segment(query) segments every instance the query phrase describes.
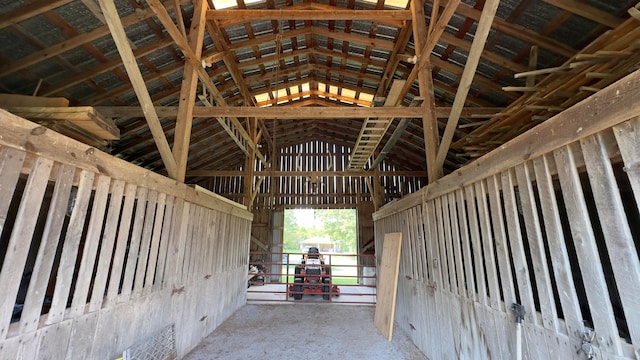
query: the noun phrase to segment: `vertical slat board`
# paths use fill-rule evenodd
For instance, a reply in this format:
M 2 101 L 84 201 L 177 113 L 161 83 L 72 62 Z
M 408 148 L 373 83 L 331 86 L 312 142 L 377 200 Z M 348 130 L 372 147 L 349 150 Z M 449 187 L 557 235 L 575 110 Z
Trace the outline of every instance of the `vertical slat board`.
M 621 154 L 624 162 L 624 170 L 631 186 L 638 212 L 640 215 L 640 118 L 635 118 L 627 122 L 612 128 Z M 625 315 L 627 319 L 627 323 L 633 323 L 634 328 L 632 336 L 632 341 L 634 344 L 635 356 L 640 359 L 640 355 L 638 348 L 640 345 L 640 334 L 637 334 L 637 330 L 636 326 L 640 323 L 640 316 L 639 312 L 634 310 L 639 308 L 637 305 L 633 307 L 625 307 Z
M 535 308 L 533 295 L 533 291 L 525 251 L 520 224 L 516 195 L 515 191 L 514 176 L 511 171 L 506 171 L 501 174 L 501 180 L 504 197 L 504 207 L 507 226 L 511 248 L 511 257 L 513 262 L 517 287 L 520 299 L 520 303 L 530 315 L 527 319 L 537 325 L 538 320 L 534 313 Z
M 0 272 L 0 288 L 4 294 L 0 298 L 0 340 L 5 340 L 13 311 L 13 306 L 21 283 L 15 279 L 21 279 L 24 271 L 24 265 L 27 259 L 35 226 L 38 218 L 30 214 L 38 214 L 42 205 L 44 195 L 53 163 L 50 159 L 37 158 L 32 166 L 18 210 L 15 223 L 8 243 L 7 250 Z
M 120 302 L 128 300 L 131 294 L 134 282 L 134 279 L 140 246 L 147 204 L 147 200 L 148 190 L 145 188 L 138 188 L 136 196 L 137 200 L 135 208 L 135 212 L 132 232 L 130 238 L 129 248 L 127 254 L 126 264 L 119 299 Z
M 457 275 L 458 271 L 456 262 L 454 246 L 452 236 L 452 222 L 451 205 L 447 196 L 441 197 L 442 205 L 442 210 L 443 216 L 442 220 L 444 224 L 444 233 L 443 240 L 445 243 L 444 247 L 445 251 L 444 255 L 447 259 L 448 271 L 450 287 L 450 291 L 458 295 L 458 284 Z
M 513 279 L 511 272 L 511 268 L 509 259 L 510 255 L 508 247 L 503 214 L 502 203 L 500 199 L 499 181 L 495 175 L 487 178 L 487 183 L 492 217 L 493 231 L 495 243 L 495 249 L 498 262 L 499 272 L 503 294 L 505 307 L 504 311 L 510 311 L 511 304 L 516 301 Z
M 158 197 L 157 207 L 154 226 L 153 227 L 153 234 L 151 240 L 148 263 L 146 269 L 146 273 L 144 285 L 143 295 L 151 293 L 153 286 L 153 281 L 155 276 L 159 250 L 160 241 L 166 208 L 166 193 L 160 193 Z
M 632 188 L 638 209 L 639 214 L 640 212 L 640 118 L 634 118 L 634 119 L 614 127 L 613 130 L 617 143 L 625 165 L 624 169 Z
M 100 309 L 104 299 L 107 282 L 108 273 L 111 262 L 113 256 L 114 244 L 118 222 L 122 205 L 122 201 L 124 190 L 124 181 L 118 180 L 111 183 L 111 195 L 109 201 L 109 206 L 106 221 L 104 225 L 104 231 L 101 243 L 100 253 L 97 260 L 98 264 L 88 312 L 92 312 Z
M 174 196 L 168 195 L 166 201 L 164 220 L 160 242 L 158 260 L 156 265 L 155 276 L 153 284 L 153 290 L 156 291 L 165 287 L 167 283 L 169 272 L 170 270 L 166 268 L 166 265 L 169 261 L 170 256 L 169 251 L 170 247 L 169 242 L 172 232 L 173 234 L 174 216 Z
M 402 238 L 402 233 L 387 233 L 384 239 L 381 265 L 378 272 L 380 292 L 377 297 L 377 301 L 374 318 L 374 323 L 376 327 L 388 341 L 392 339 L 397 288 L 398 284 L 398 275 Z
M 423 225 L 422 206 L 418 206 L 413 209 L 414 215 L 414 223 L 416 227 L 416 256 L 418 268 L 418 281 L 426 281 L 428 278 L 428 273 L 426 261 L 427 255 L 426 255 L 424 226 Z
M 606 246 L 617 288 L 626 315 L 631 315 L 626 320 L 632 339 L 640 339 L 640 263 L 620 194 L 609 158 L 603 132 L 580 141 L 582 148 L 588 175 L 594 197 L 597 210 L 605 240 Z M 636 341 L 633 345 L 636 354 L 640 354 L 640 341 Z
M 460 235 L 462 243 L 463 260 L 464 264 L 466 283 L 466 297 L 472 300 L 477 300 L 477 295 L 475 289 L 474 269 L 472 261 L 472 255 L 470 243 L 471 241 L 468 224 L 469 222 L 467 214 L 467 208 L 464 194 L 462 189 L 457 189 L 455 192 L 457 207 L 457 212 L 459 216 L 459 221 Z
M 168 285 L 176 287 L 177 285 L 182 283 L 182 265 L 185 254 L 185 250 L 187 233 L 187 226 L 190 210 L 190 203 L 180 199 L 176 200 L 176 210 L 175 214 L 176 224 L 174 227 L 173 240 L 169 247 L 170 259 L 172 259 L 168 266 L 168 269 L 170 276 Z
M 533 190 L 531 173 L 528 162 L 515 167 L 515 170 L 525 223 L 526 230 L 536 282 L 542 318 L 542 326 L 553 331 L 558 331 L 557 315 L 550 273 L 547 265 L 547 261 L 543 237 L 537 210 L 535 196 Z
M 550 156 L 543 156 L 533 160 L 536 181 L 540 197 L 540 205 L 542 212 L 544 225 L 547 237 L 555 281 L 559 290 L 559 295 L 568 335 L 574 337 L 579 337 L 583 332 L 582 315 L 580 310 L 578 298 L 573 278 L 565 240 L 552 178 L 549 167 L 549 162 L 554 161 Z
M 62 253 L 56 277 L 56 282 L 51 306 L 45 323 L 50 324 L 57 323 L 63 319 L 67 301 L 69 297 L 71 284 L 76 262 L 78 250 L 81 239 L 94 180 L 94 173 L 83 171 L 80 174 L 78 188 L 65 239 L 64 240 Z
M 150 246 L 153 229 L 155 222 L 159 192 L 151 190 L 149 193 L 148 197 L 142 234 L 134 281 L 133 292 L 133 296 L 136 297 L 142 295 L 149 256 Z
M 487 201 L 487 195 L 485 181 L 480 181 L 475 184 L 476 196 L 478 203 L 478 208 L 482 238 L 482 244 L 483 256 L 486 272 L 486 279 L 488 284 L 489 294 L 488 300 L 491 307 L 495 309 L 499 309 L 500 294 L 498 282 L 498 277 L 494 252 L 494 242 L 491 230 L 491 218 Z
M 53 265 L 64 223 L 65 216 L 73 183 L 73 179 L 75 171 L 73 167 L 66 165 L 60 165 L 57 172 L 52 198 L 49 208 L 40 246 L 38 252 L 32 274 L 20 321 L 20 332 L 24 333 L 36 330 L 40 317 L 46 290 Z
M 96 187 L 91 214 L 82 256 L 70 311 L 70 315 L 73 317 L 81 315 L 85 312 L 89 290 L 92 282 L 92 277 L 84 274 L 92 273 L 94 268 L 105 216 L 106 208 L 109 193 L 111 178 L 101 175 L 97 178 Z
M 467 296 L 466 289 L 464 268 L 462 264 L 463 264 L 460 234 L 460 219 L 458 216 L 457 206 L 455 194 L 452 192 L 448 194 L 448 199 L 452 232 L 452 243 L 453 255 L 455 260 L 457 284 L 458 284 L 458 294 L 462 296 Z
M 582 188 L 572 147 L 568 146 L 554 151 L 555 163 L 564 165 L 557 167 L 559 178 L 568 215 L 571 232 L 577 255 L 594 327 L 602 341 L 599 341 L 600 348 L 616 355 L 622 355 L 622 348 L 605 279 L 587 207 Z
M 26 156 L 25 152 L 10 148 L 0 148 L 0 197 L 3 199 L 10 199 L 13 197 L 22 166 Z M 7 200 L 0 202 L 0 234 L 2 233 L 7 216 L 7 213 L 12 202 Z
M 449 266 L 447 262 L 447 250 L 445 243 L 443 210 L 441 198 L 434 199 L 435 204 L 436 226 L 437 235 L 433 238 L 437 243 L 437 248 L 439 249 L 438 258 L 438 262 L 441 273 L 441 282 L 440 284 L 442 289 L 450 291 L 451 287 L 450 282 L 450 277 Z
M 438 231 L 436 212 L 435 201 L 431 200 L 423 204 L 424 209 L 423 214 L 426 231 L 426 242 L 427 264 L 431 271 L 430 272 L 429 284 L 433 287 L 440 287 L 442 284 L 442 276 L 439 258 L 439 250 L 437 241 Z
M 474 267 L 475 283 L 477 288 L 476 297 L 480 304 L 488 305 L 486 282 L 484 267 L 484 262 L 482 254 L 482 241 L 480 235 L 480 227 L 478 221 L 477 197 L 475 195 L 473 186 L 466 186 L 464 189 L 465 197 L 468 205 L 469 221 L 470 234 L 471 242 L 473 247 Z
M 120 282 L 123 278 L 125 259 L 129 234 L 133 220 L 133 213 L 137 189 L 135 185 L 131 184 L 127 184 L 124 191 L 124 203 L 122 207 L 122 212 L 119 225 L 115 249 L 113 256 L 111 270 L 110 281 L 105 302 L 105 304 L 111 304 L 117 297 L 120 285 Z

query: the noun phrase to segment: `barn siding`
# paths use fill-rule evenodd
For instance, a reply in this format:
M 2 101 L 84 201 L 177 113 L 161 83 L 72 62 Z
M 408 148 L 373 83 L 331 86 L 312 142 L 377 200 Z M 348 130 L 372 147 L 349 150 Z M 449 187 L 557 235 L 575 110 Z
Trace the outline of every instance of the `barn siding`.
M 512 303 L 525 304 L 527 312 L 523 325 L 523 359 L 584 359 L 587 355 L 579 352 L 584 332 L 591 328 L 596 334 L 593 350 L 598 358 L 640 358 L 640 264 L 638 257 L 640 214 L 640 191 L 638 166 L 640 159 L 640 72 L 636 72 L 464 168 L 397 202 L 387 205 L 375 214 L 376 248 L 381 250 L 384 233 L 403 231 L 402 258 L 396 320 L 423 352 L 431 359 L 515 359 L 516 325 L 510 308 Z
M 245 302 L 251 214 L 236 204 L 137 167 L 0 110 L 0 221 L 1 247 L 3 254 L 0 281 L 2 292 L 0 299 L 0 359 L 22 359 L 45 358 L 56 359 L 117 358 L 126 349 L 170 326 L 175 326 L 176 355 L 183 356 Z M 16 298 L 24 306 L 20 316 L 12 318 Z

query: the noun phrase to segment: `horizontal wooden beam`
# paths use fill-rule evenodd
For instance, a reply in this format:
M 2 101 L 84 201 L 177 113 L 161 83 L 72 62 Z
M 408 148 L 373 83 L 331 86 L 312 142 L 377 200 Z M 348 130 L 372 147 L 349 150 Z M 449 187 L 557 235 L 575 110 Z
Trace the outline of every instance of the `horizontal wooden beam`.
M 360 170 L 358 171 L 257 171 L 253 173 L 257 177 L 293 177 L 297 176 L 306 177 L 335 177 L 357 177 L 380 176 L 399 176 L 422 177 L 427 177 L 427 171 L 380 171 L 376 172 L 370 171 Z M 225 170 L 197 170 L 186 173 L 188 177 L 240 177 L 247 174 L 243 171 Z
M 264 119 L 332 119 L 379 117 L 402 118 L 417 118 L 422 117 L 422 108 L 402 107 L 381 107 L 377 108 L 363 107 L 243 107 L 206 107 L 196 106 L 193 113 L 193 117 L 254 117 Z M 95 107 L 104 116 L 115 118 L 130 117 L 142 117 L 143 113 L 139 106 L 113 106 L 111 107 Z M 475 115 L 488 115 L 497 114 L 505 109 L 498 107 L 465 107 L 462 112 L 462 117 L 471 117 Z M 178 107 L 157 106 L 156 111 L 160 117 L 177 117 Z M 438 118 L 445 118 L 449 116 L 451 108 L 447 107 L 437 107 L 437 114 Z
M 370 20 L 374 21 L 389 20 L 399 20 L 403 21 L 411 19 L 411 13 L 407 10 L 360 10 L 346 9 L 326 11 L 322 10 L 271 9 L 263 10 L 236 9 L 232 10 L 211 10 L 207 11 L 207 20 L 238 20 L 247 21 L 270 20 Z

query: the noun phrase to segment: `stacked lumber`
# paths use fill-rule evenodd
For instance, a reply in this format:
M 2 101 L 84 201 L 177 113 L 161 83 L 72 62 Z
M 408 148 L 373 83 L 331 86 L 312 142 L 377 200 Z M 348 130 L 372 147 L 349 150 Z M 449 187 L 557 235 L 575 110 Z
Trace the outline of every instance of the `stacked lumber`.
M 69 107 L 69 101 L 64 98 L 51 98 L 9 94 L 0 94 L 0 107 L 14 114 L 38 123 L 46 127 L 92 146 L 106 146 L 109 141 L 120 139 L 120 132 L 113 120 L 100 114 L 95 108 L 87 106 L 75 107 Z
M 543 79 L 523 87 L 505 87 L 504 91 L 523 91 L 523 95 L 504 110 L 453 144 L 452 148 L 462 150 L 470 157 L 479 157 L 535 126 L 545 121 L 640 68 L 640 20 L 634 17 L 630 17 L 618 27 L 605 33 L 559 67 L 537 70 L 516 74 L 515 78 L 528 78 L 545 75 Z

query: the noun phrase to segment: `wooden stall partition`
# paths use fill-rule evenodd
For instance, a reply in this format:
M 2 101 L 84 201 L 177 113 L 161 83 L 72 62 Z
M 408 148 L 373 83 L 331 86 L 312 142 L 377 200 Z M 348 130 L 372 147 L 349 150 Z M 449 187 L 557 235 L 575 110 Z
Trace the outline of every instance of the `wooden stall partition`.
M 404 239 L 401 261 L 396 321 L 430 359 L 469 358 L 476 359 L 515 358 L 517 337 L 513 304 L 523 305 L 526 311 L 522 326 L 522 355 L 528 359 L 585 359 L 590 353 L 597 358 L 640 359 L 640 265 L 638 249 L 640 245 L 640 111 L 640 70 L 623 79 L 465 167 L 402 199 L 386 206 L 374 214 L 377 243 L 385 233 L 401 231 Z
M 33 123 L 0 110 L 0 216 L 0 336 L 1 358 L 23 359 L 42 358 L 116 358 L 137 349 L 165 351 L 172 356 L 183 356 L 245 302 L 250 234 L 252 215 L 241 206 L 202 190 L 198 190 L 120 160 Z

